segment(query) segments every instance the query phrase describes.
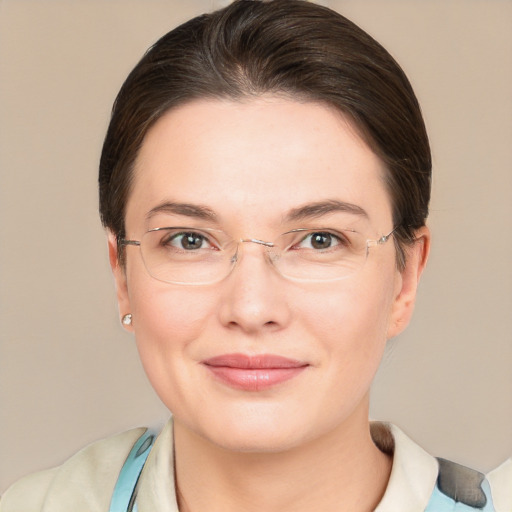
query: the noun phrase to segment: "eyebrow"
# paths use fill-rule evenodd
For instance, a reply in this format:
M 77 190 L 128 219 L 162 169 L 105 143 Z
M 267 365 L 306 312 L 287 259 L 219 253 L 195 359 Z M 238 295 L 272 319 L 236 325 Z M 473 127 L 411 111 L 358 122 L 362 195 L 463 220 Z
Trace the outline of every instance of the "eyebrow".
M 309 203 L 290 210 L 284 217 L 285 222 L 291 222 L 317 218 L 332 213 L 338 212 L 349 213 L 361 217 L 368 218 L 367 212 L 360 206 L 347 202 L 336 200 L 328 200 Z M 154 207 L 147 213 L 146 218 L 148 220 L 160 213 L 179 215 L 195 218 L 212 222 L 216 222 L 218 217 L 214 211 L 206 206 L 187 203 L 179 203 L 167 201 Z
M 349 213 L 360 217 L 369 218 L 368 213 L 360 206 L 347 202 L 336 200 L 328 200 L 324 201 L 309 203 L 290 210 L 285 217 L 285 222 L 297 221 L 316 218 L 332 213 L 339 212 Z
M 216 221 L 217 219 L 215 212 L 206 206 L 187 203 L 179 203 L 166 201 L 166 202 L 161 203 L 153 208 L 147 213 L 146 217 L 147 221 L 159 213 L 179 215 L 211 221 Z

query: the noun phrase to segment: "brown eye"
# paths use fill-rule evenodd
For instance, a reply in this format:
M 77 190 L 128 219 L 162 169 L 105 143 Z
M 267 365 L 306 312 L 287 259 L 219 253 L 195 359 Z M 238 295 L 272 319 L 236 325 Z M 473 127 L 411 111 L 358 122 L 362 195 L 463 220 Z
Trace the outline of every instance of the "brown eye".
M 199 233 L 195 232 L 180 232 L 168 237 L 163 241 L 164 245 L 171 246 L 180 249 L 188 251 L 193 251 L 209 247 L 209 244 L 207 238 Z
M 311 246 L 316 249 L 326 249 L 332 246 L 333 239 L 332 235 L 328 233 L 313 233 L 311 236 Z
M 187 250 L 191 250 L 200 249 L 203 245 L 205 238 L 201 235 L 194 233 L 185 233 L 181 238 L 181 244 L 183 248 Z
M 302 239 L 301 243 L 299 244 L 299 248 L 304 249 L 309 249 L 324 250 L 340 245 L 341 241 L 340 238 L 333 234 L 328 232 L 312 232 Z

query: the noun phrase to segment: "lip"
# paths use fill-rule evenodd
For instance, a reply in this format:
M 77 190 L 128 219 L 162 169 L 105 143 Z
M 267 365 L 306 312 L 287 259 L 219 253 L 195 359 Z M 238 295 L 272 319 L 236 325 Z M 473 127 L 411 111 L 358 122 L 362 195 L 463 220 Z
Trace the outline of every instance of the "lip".
M 267 354 L 249 356 L 244 354 L 226 354 L 203 360 L 202 364 L 219 380 L 228 386 L 247 391 L 258 391 L 270 388 L 296 377 L 309 366 L 307 363 L 277 355 Z

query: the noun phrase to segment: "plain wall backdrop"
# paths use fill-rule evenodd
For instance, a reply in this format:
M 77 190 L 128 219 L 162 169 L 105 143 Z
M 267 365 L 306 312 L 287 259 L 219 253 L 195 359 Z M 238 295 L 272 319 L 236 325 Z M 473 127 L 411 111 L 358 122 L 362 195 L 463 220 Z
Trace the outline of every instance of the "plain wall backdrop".
M 150 44 L 181 21 L 227 2 L 171 0 L 79 1 L 0 0 L 0 490 L 27 472 L 58 464 L 89 442 L 130 427 L 164 422 L 168 414 L 145 379 L 132 338 L 120 326 L 104 236 L 97 213 L 97 164 L 111 106 L 122 81 Z M 422 281 L 415 316 L 407 332 L 391 343 L 373 389 L 372 417 L 394 421 L 430 452 L 486 471 L 512 454 L 512 3 L 508 0 L 348 0 L 325 2 L 362 26 L 395 56 L 411 79 L 423 109 L 433 148 L 434 178 L 430 223 L 433 233 L 432 256 Z

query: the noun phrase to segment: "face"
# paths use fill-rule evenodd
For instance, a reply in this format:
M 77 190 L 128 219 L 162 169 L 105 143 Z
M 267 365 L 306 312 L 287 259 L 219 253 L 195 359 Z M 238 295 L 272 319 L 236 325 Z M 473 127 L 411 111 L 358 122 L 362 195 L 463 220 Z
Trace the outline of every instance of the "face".
M 393 241 L 372 248 L 361 270 L 341 281 L 307 282 L 288 281 L 275 270 L 260 244 L 240 244 L 241 257 L 230 275 L 213 284 L 195 286 L 163 283 L 151 277 L 145 269 L 139 247 L 126 246 L 126 265 L 123 270 L 116 262 L 114 237 L 110 237 L 111 261 L 116 279 L 121 314 L 131 312 L 139 354 L 153 387 L 174 416 L 177 424 L 220 446 L 243 451 L 277 451 L 303 444 L 341 429 L 367 422 L 368 392 L 388 338 L 398 333 L 408 322 L 426 249 L 411 251 L 405 272 L 397 272 Z M 235 239 L 255 238 L 270 241 L 295 228 L 352 228 L 375 240 L 393 229 L 390 201 L 383 180 L 385 168 L 347 121 L 326 106 L 264 96 L 243 102 L 208 100 L 195 101 L 165 114 L 147 134 L 136 162 L 133 188 L 127 205 L 126 238 L 138 240 L 151 228 L 174 226 L 221 229 Z M 358 206 L 359 213 L 332 207 L 334 202 Z

